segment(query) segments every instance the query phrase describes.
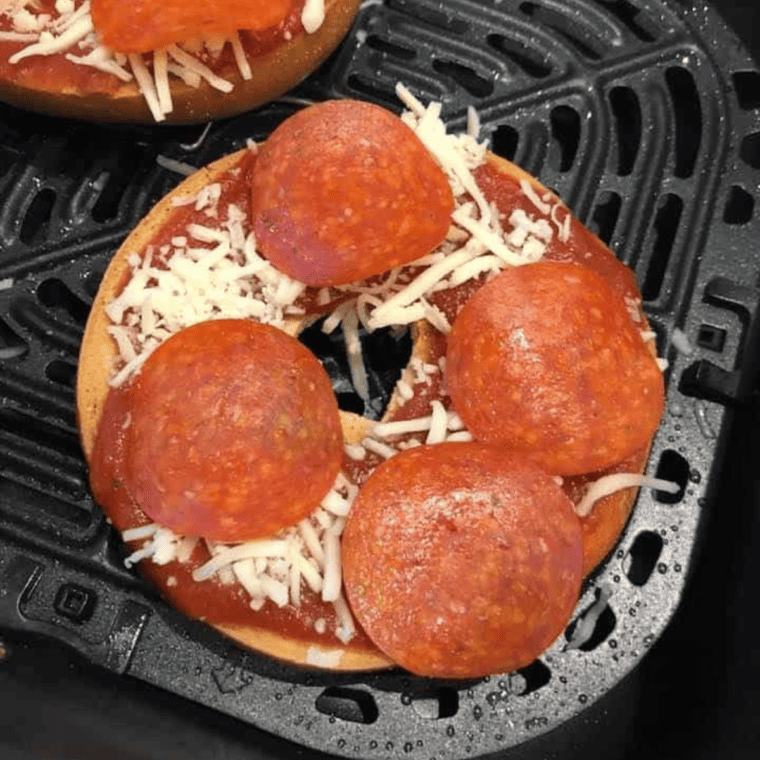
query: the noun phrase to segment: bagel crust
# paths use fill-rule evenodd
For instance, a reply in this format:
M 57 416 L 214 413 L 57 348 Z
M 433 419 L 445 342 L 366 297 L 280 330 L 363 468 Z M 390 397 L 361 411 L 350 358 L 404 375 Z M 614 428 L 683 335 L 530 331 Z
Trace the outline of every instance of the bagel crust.
M 104 410 L 115 396 L 108 385 L 120 352 L 107 330 L 111 324 L 105 308 L 119 295 L 131 276 L 130 256 L 152 245 L 159 246 L 177 233 L 177 199 L 192 197 L 211 183 L 220 183 L 243 198 L 246 192 L 245 173 L 256 170 L 251 151 L 245 150 L 225 157 L 192 175 L 155 206 L 130 235 L 110 263 L 93 304 L 82 341 L 76 388 L 78 420 L 83 449 L 91 469 L 91 480 L 96 497 L 103 491 L 103 477 L 93 470 L 108 459 L 109 451 L 102 452 L 99 431 L 115 425 L 104 423 Z M 177 574 L 146 560 L 139 565 L 141 571 L 161 592 L 168 602 L 192 617 L 199 618 L 244 646 L 289 663 L 332 670 L 373 670 L 394 664 L 376 648 L 359 627 L 355 638 L 343 645 L 331 639 L 322 644 L 312 630 L 300 630 L 292 621 L 278 628 L 278 613 L 273 611 L 215 614 L 212 606 L 194 607 L 190 602 L 191 570 L 180 570 L 187 575 L 184 595 L 177 595 Z M 445 353 L 445 337 L 424 319 L 413 326 L 413 359 L 405 369 L 387 407 L 382 421 L 411 419 L 430 414 L 431 401 L 444 398 L 443 373 L 436 369 Z M 637 496 L 636 488 L 626 488 L 600 500 L 588 516 L 580 520 L 584 543 L 583 575 L 588 576 L 612 549 L 627 521 Z M 486 196 L 497 204 L 509 202 L 511 190 L 499 191 L 500 187 L 527 182 L 543 198 L 556 197 L 512 163 L 488 153 L 487 162 L 474 173 Z M 578 235 L 583 251 L 590 251 L 608 281 L 623 294 L 639 293 L 632 275 L 599 240 L 573 219 L 572 235 Z M 563 490 L 575 504 L 589 484 L 601 475 L 619 472 L 641 473 L 648 459 L 648 444 L 625 460 L 604 471 L 564 479 Z M 341 412 L 341 423 L 347 448 L 364 443 L 375 423 L 358 415 Z M 106 503 L 102 506 L 120 531 L 150 522 L 133 502 L 114 511 Z M 360 486 L 383 458 L 371 452 L 361 460 L 344 457 L 344 468 L 352 482 Z M 412 399 L 402 398 L 401 385 L 412 386 L 420 366 L 433 368 Z M 310 314 L 287 321 L 283 329 L 294 335 L 315 319 L 316 307 Z M 443 314 L 462 305 L 447 302 L 443 290 L 437 303 Z M 644 331 L 647 327 L 643 313 L 635 319 Z M 474 280 L 469 293 L 483 284 Z M 654 342 L 650 339 L 647 346 L 654 352 Z M 194 583 L 199 589 L 211 583 Z M 320 308 L 329 312 L 336 304 Z
M 175 77 L 170 78 L 173 109 L 166 115 L 165 123 L 180 124 L 202 123 L 243 113 L 278 98 L 292 89 L 321 65 L 337 47 L 349 31 L 356 17 L 361 0 L 325 0 L 325 19 L 316 31 L 307 34 L 296 16 L 291 23 L 296 31 L 289 40 L 283 37 L 282 30 L 271 30 L 261 53 L 243 39 L 251 70 L 251 79 L 243 79 L 231 56 L 225 56 L 222 68 L 213 72 L 233 84 L 233 89 L 226 94 L 202 80 L 196 88 Z M 155 119 L 135 81 L 123 82 L 114 75 L 65 60 L 68 50 L 46 56 L 31 56 L 11 65 L 8 58 L 27 44 L 0 39 L 0 100 L 20 108 L 50 115 L 92 121 L 116 123 L 155 123 Z M 300 12 L 301 2 L 294 11 Z

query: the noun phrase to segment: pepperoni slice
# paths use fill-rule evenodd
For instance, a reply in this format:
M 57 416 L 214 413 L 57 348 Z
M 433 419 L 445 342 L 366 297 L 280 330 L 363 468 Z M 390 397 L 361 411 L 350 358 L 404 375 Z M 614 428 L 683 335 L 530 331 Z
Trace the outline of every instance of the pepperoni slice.
M 240 541 L 269 535 L 295 523 L 313 511 L 335 481 L 342 455 L 342 436 L 336 400 L 328 376 L 316 358 L 296 340 L 273 327 L 244 320 L 218 320 L 198 324 L 174 334 L 153 352 L 135 380 L 133 409 L 125 440 L 125 474 L 128 489 L 138 504 L 153 520 L 182 534 L 203 536 L 216 541 Z
M 395 115 L 378 106 L 362 101 L 329 101 L 304 109 L 282 123 L 261 146 L 252 183 L 252 207 L 255 231 L 261 252 L 280 270 L 310 285 L 337 285 L 363 279 L 417 259 L 433 250 L 446 236 L 454 203 L 447 178 L 415 134 Z
M 609 467 L 646 445 L 657 429 L 663 411 L 664 387 L 660 370 L 620 298 L 602 278 L 584 265 L 546 262 L 510 269 L 496 276 L 467 302 L 454 323 L 447 349 L 447 384 L 454 406 L 477 440 L 502 444 L 527 453 L 550 472 L 565 475 L 581 474 Z
M 579 595 L 582 573 L 582 543 L 580 523 L 570 502 L 553 478 L 525 458 L 498 447 L 475 443 L 446 443 L 406 450 L 381 464 L 367 480 L 352 507 L 342 538 L 344 585 L 354 613 L 371 640 L 394 661 L 415 674 L 434 677 L 469 678 L 497 672 L 508 672 L 530 663 L 554 641 L 566 625 Z
M 225 36 L 237 30 L 260 30 L 273 26 L 286 18 L 291 8 L 292 0 L 209 0 L 197 3 L 191 3 L 181 0 L 92 0 L 91 11 L 94 26 L 102 43 L 113 50 L 125 53 L 138 53 L 151 51 L 196 37 Z

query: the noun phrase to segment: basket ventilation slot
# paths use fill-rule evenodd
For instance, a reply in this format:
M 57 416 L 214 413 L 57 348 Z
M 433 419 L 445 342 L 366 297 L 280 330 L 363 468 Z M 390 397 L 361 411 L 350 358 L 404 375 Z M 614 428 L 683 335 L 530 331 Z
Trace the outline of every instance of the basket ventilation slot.
M 596 649 L 608 639 L 617 626 L 617 618 L 611 606 L 608 602 L 602 609 L 597 618 L 591 636 L 583 643 L 577 647 L 580 651 L 587 652 Z M 601 589 L 597 588 L 595 593 L 596 597 L 595 601 L 587 606 L 568 626 L 565 633 L 565 637 L 568 642 L 572 641 L 573 635 L 580 622 L 590 611 L 593 606 L 598 603 L 601 596 Z
M 615 169 L 617 175 L 622 177 L 629 176 L 633 170 L 640 146 L 642 133 L 642 116 L 640 102 L 635 92 L 629 87 L 618 86 L 613 88 L 608 95 L 614 119 L 615 131 L 617 138 L 617 165 Z
M 578 152 L 581 138 L 581 119 L 576 110 L 566 105 L 560 105 L 551 110 L 550 121 L 553 144 L 558 150 L 558 154 L 554 157 L 550 151 L 550 165 L 558 171 L 562 173 L 568 172 L 572 167 Z
M 629 551 L 625 556 L 623 562 L 623 568 L 627 578 L 633 584 L 640 587 L 645 585 L 651 577 L 659 559 L 663 548 L 663 539 L 659 534 L 652 531 L 641 531 L 636 537 Z
M 749 223 L 753 216 L 755 203 L 754 196 L 738 185 L 733 185 L 729 190 L 726 204 L 724 208 L 723 219 L 725 223 L 733 225 L 741 225 Z
M 491 139 L 491 149 L 498 155 L 509 160 L 514 160 L 515 155 L 519 144 L 520 136 L 518 131 L 509 125 L 499 125 L 493 133 Z
M 550 683 L 552 676 L 550 668 L 542 661 L 539 659 L 529 665 L 519 670 L 515 673 L 511 674 L 510 685 L 510 690 L 513 694 L 524 697 L 537 691 Z
M 50 188 L 45 188 L 35 195 L 30 203 L 22 222 L 19 234 L 20 241 L 26 245 L 34 246 L 47 241 L 49 234 L 50 222 L 56 199 L 56 192 Z
M 760 169 L 760 132 L 755 132 L 744 137 L 740 146 L 740 157 L 745 163 L 754 169 Z
M 485 78 L 477 73 L 471 68 L 461 63 L 449 60 L 435 59 L 433 62 L 433 68 L 437 73 L 454 80 L 468 92 L 472 96 L 478 98 L 483 98 L 489 96 L 493 93 L 494 87 L 493 81 Z
M 29 349 L 28 343 L 24 340 L 4 321 L 0 319 L 0 360 L 18 359 L 26 355 Z
M 415 59 L 417 54 L 414 50 L 388 40 L 376 34 L 372 34 L 367 37 L 366 44 L 371 48 L 385 54 L 403 61 L 410 61 Z
M 735 73 L 731 76 L 739 105 L 743 110 L 749 110 L 760 108 L 760 72 L 756 71 L 740 71 Z
M 454 687 L 441 687 L 408 694 L 402 694 L 402 702 L 411 704 L 414 710 L 420 717 L 434 720 L 450 718 L 456 715 L 459 710 L 459 693 Z
M 680 197 L 674 194 L 667 194 L 661 202 L 655 216 L 654 225 L 655 236 L 651 256 L 642 288 L 642 296 L 644 301 L 654 301 L 660 294 L 671 256 L 683 209 L 683 202 Z
M 78 325 L 74 327 L 58 318 L 58 316 L 49 312 L 33 299 L 26 297 L 21 297 L 12 304 L 10 312 L 14 320 L 37 338 L 43 344 L 58 350 L 63 351 L 76 358 L 78 354 L 83 329 Z
M 342 687 L 329 687 L 318 696 L 315 703 L 316 710 L 323 714 L 346 721 L 368 725 L 373 723 L 377 720 L 379 713 L 375 699 L 368 691 L 356 688 Z
M 664 504 L 676 504 L 683 499 L 687 485 L 689 481 L 690 469 L 688 462 L 681 454 L 672 449 L 667 449 L 662 452 L 656 472 L 656 477 L 679 484 L 679 490 L 673 494 L 662 491 L 654 491 L 655 500 Z
M 600 198 L 592 214 L 592 222 L 591 229 L 595 232 L 602 241 L 609 245 L 613 235 L 620 213 L 622 205 L 622 200 L 619 194 L 615 192 L 609 191 L 601 194 Z
M 37 289 L 37 294 L 40 301 L 45 307 L 61 309 L 67 314 L 78 324 L 84 326 L 89 312 L 90 307 L 73 293 L 64 282 L 57 278 L 50 278 L 41 282 Z
M 639 41 L 650 43 L 656 41 L 660 34 L 660 30 L 655 22 L 641 12 L 641 10 L 625 0 L 602 0 L 605 9 L 616 16 Z
M 692 176 L 698 155 L 701 140 L 702 122 L 702 112 L 698 91 L 693 76 L 686 69 L 679 67 L 671 67 L 666 72 L 665 78 L 673 107 L 675 122 L 675 161 L 674 172 L 676 177 L 684 179 Z

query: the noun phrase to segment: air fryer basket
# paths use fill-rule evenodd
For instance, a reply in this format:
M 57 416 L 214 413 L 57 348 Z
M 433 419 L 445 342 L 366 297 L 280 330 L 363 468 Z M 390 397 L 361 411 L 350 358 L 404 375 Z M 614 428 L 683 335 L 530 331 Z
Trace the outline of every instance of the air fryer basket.
M 329 62 L 286 99 L 211 127 L 116 127 L 49 119 L 0 106 L 0 627 L 18 636 L 40 635 L 65 643 L 96 665 L 205 705 L 309 749 L 347 757 L 462 758 L 498 752 L 555 729 L 601 697 L 626 676 L 659 637 L 676 609 L 697 556 L 703 515 L 721 453 L 725 407 L 747 404 L 757 372 L 758 304 L 756 243 L 760 228 L 754 209 L 760 177 L 760 71 L 714 11 L 700 2 L 687 9 L 673 0 L 539 0 L 535 2 L 468 0 L 369 0 L 349 37 Z M 677 495 L 643 492 L 618 548 L 585 587 L 567 634 L 537 661 L 519 672 L 466 683 L 428 681 L 395 671 L 373 674 L 327 675 L 296 670 L 243 650 L 167 608 L 122 561 L 121 544 L 90 495 L 76 428 L 73 391 L 78 348 L 90 304 L 109 258 L 142 215 L 182 178 L 156 161 L 161 155 L 198 167 L 267 133 L 307 100 L 356 96 L 399 110 L 393 87 L 401 80 L 422 100 L 440 100 L 451 131 L 464 129 L 467 105 L 474 105 L 494 151 L 515 161 L 559 193 L 578 216 L 636 271 L 661 355 L 667 360 L 668 410 L 654 445 L 649 472 L 679 482 Z M 605 588 L 613 591 L 590 641 L 579 649 L 566 649 L 568 634 Z M 333 357 L 336 389 L 346 389 L 339 352 Z M 374 377 L 381 389 L 390 369 L 378 360 Z

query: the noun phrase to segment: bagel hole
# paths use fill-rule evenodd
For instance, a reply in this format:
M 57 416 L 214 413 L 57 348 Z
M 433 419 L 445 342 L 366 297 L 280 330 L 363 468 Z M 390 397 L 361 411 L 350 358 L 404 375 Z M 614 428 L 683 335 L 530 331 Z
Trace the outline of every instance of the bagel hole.
M 360 415 L 363 414 L 365 407 L 365 401 L 355 392 L 338 392 L 336 395 L 338 406 L 340 410 Z
M 369 399 L 362 398 L 353 383 L 342 329 L 337 329 L 328 334 L 323 331 L 323 318 L 300 333 L 299 340 L 319 358 L 331 380 L 338 404 L 341 410 L 361 415 L 378 421 L 383 415 L 403 369 L 410 360 L 412 349 L 412 341 L 409 329 L 401 331 L 391 328 L 382 328 L 368 334 L 362 327 L 358 331 L 367 376 Z
M 659 534 L 652 531 L 641 531 L 636 537 L 628 552 L 623 559 L 623 568 L 627 578 L 634 585 L 640 587 L 645 585 L 652 575 L 663 548 L 663 539 Z
M 360 689 L 345 687 L 328 687 L 317 698 L 315 704 L 317 711 L 330 717 L 350 722 L 368 725 L 373 723 L 377 720 L 379 713 L 374 697 L 368 692 Z

